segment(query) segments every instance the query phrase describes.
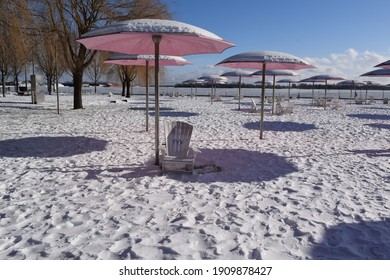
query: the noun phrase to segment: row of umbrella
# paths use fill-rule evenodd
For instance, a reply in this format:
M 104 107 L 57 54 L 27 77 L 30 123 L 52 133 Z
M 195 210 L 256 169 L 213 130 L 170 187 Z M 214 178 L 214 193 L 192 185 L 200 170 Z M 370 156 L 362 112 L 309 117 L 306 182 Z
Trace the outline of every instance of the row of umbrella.
M 208 31 L 192 25 L 171 20 L 149 19 L 137 19 L 116 23 L 95 29 L 82 35 L 77 41 L 89 49 L 101 50 L 130 55 L 154 55 L 147 57 L 125 57 L 125 61 L 119 54 L 109 59 L 107 63 L 129 64 L 130 60 L 132 65 L 154 66 L 155 73 L 155 163 L 159 164 L 158 148 L 159 144 L 159 73 L 160 65 L 185 65 L 187 62 L 177 60 L 172 64 L 162 57 L 163 55 L 170 56 L 182 56 L 195 54 L 220 53 L 235 45 Z M 260 130 L 260 139 L 263 139 L 264 121 L 265 77 L 268 70 L 297 70 L 315 67 L 301 58 L 285 53 L 269 51 L 257 51 L 237 54 L 223 60 L 216 65 L 232 68 L 260 70 L 257 74 L 262 76 Z M 247 74 L 239 74 L 239 79 Z
M 160 55 L 167 55 L 182 56 L 195 54 L 220 53 L 227 49 L 235 45 L 208 31 L 192 25 L 171 20 L 149 19 L 137 19 L 116 23 L 95 29 L 82 35 L 77 41 L 89 49 L 109 51 L 126 54 L 143 54 L 147 55 L 154 54 L 155 84 L 155 164 L 159 165 L 159 156 L 158 152 L 159 142 L 159 77 Z M 249 52 L 230 57 L 217 64 L 232 68 L 241 68 L 258 69 L 263 70 L 262 102 L 260 126 L 260 138 L 263 139 L 263 125 L 264 105 L 265 83 L 265 69 L 290 69 L 295 70 L 313 67 L 312 65 L 294 56 L 282 53 L 272 52 Z
M 235 71 L 224 72 L 221 76 L 228 77 L 238 77 L 239 79 L 238 86 L 239 84 L 238 101 L 239 101 L 238 106 L 238 110 L 240 110 L 241 102 L 241 85 L 242 77 L 245 77 L 250 78 L 258 76 L 262 76 L 263 72 L 261 71 L 252 72 L 248 70 L 245 70 L 239 69 Z M 272 76 L 273 78 L 273 84 L 272 105 L 272 113 L 274 113 L 275 89 L 275 80 L 276 76 L 293 76 L 298 75 L 294 72 L 289 70 L 281 70 L 277 69 L 279 70 L 266 70 L 265 73 L 266 76 Z
M 223 60 L 216 65 L 222 66 L 230 68 L 249 69 L 256 69 L 261 70 L 262 81 L 261 94 L 260 124 L 260 139 L 263 139 L 264 125 L 264 114 L 265 92 L 265 81 L 266 71 L 269 70 L 283 69 L 286 70 L 297 70 L 310 68 L 314 68 L 314 66 L 302 59 L 293 55 L 280 52 L 268 51 L 256 51 L 254 52 L 246 52 L 231 56 Z
M 124 60 L 118 55 L 109 59 L 108 63 L 128 64 L 132 61 L 131 65 L 137 65 L 154 66 L 155 84 L 155 163 L 159 164 L 158 148 L 159 144 L 159 75 L 160 65 L 184 65 L 188 63 L 177 58 L 179 56 L 198 54 L 219 53 L 235 45 L 208 31 L 198 27 L 184 23 L 170 20 L 150 19 L 137 19 L 112 24 L 95 29 L 82 35 L 77 41 L 89 49 L 107 51 L 130 55 L 149 55 L 149 57 L 143 57 L 137 56 L 132 59 L 128 57 Z M 315 67 L 311 64 L 297 57 L 286 53 L 266 51 L 240 53 L 227 58 L 217 64 L 228 68 L 251 69 L 257 69 L 262 77 L 260 129 L 260 139 L 263 139 L 263 131 L 265 88 L 265 77 L 268 70 L 297 70 Z M 312 81 L 327 81 L 334 78 L 324 77 L 311 77 Z M 163 56 L 176 56 L 176 58 L 165 59 Z M 145 93 L 148 97 L 148 85 Z M 245 75 L 238 75 L 240 80 Z M 173 64 L 171 59 L 176 60 Z
M 224 73 L 220 75 L 214 74 L 216 75 L 204 75 L 196 79 L 187 80 L 182 83 L 184 84 L 188 84 L 197 86 L 199 84 L 210 83 L 212 86 L 212 94 L 216 92 L 215 84 L 227 84 L 227 77 L 236 77 L 239 79 L 238 84 L 238 110 L 240 110 L 241 104 L 241 92 L 242 78 L 253 78 L 262 75 L 262 71 L 257 71 L 255 72 L 247 70 L 237 69 L 238 70 L 229 71 Z M 298 75 L 295 72 L 287 70 L 267 70 L 265 74 L 267 76 L 273 76 L 273 102 L 275 98 L 275 83 L 276 85 L 275 78 L 277 76 L 294 76 Z M 282 80 L 277 82 L 287 83 L 287 80 Z M 292 81 L 288 81 L 290 87 Z M 272 110 L 273 111 L 273 105 Z
M 278 81 L 278 83 L 288 83 L 288 98 L 290 98 L 290 87 L 292 83 L 305 83 L 312 82 L 313 84 L 316 82 L 325 82 L 325 101 L 327 97 L 327 84 L 329 80 L 344 80 L 344 78 L 338 76 L 330 75 L 317 75 L 298 81 L 294 81 L 290 79 L 283 79 Z M 239 85 L 238 99 L 239 101 L 238 106 L 238 110 L 240 110 L 241 88 L 241 83 L 242 77 L 252 78 L 258 76 L 262 76 L 264 71 L 259 71 L 253 72 L 246 70 L 239 69 L 235 71 L 230 71 L 222 74 L 221 76 L 228 77 L 238 77 L 239 79 L 238 85 Z M 264 73 L 265 76 L 272 76 L 273 78 L 272 89 L 273 87 L 272 94 L 272 115 L 274 112 L 275 96 L 275 92 L 276 76 L 295 76 L 299 74 L 289 70 L 282 70 L 276 69 L 278 70 L 266 70 Z M 314 97 L 314 85 L 313 90 L 312 96 Z M 260 82 L 262 85 L 263 81 Z M 326 109 L 326 103 L 325 106 Z

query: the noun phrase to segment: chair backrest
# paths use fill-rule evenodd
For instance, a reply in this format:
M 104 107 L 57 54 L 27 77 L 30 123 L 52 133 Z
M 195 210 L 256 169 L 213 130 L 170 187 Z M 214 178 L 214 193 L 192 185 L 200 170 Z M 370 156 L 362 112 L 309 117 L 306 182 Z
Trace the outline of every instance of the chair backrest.
M 164 122 L 164 129 L 166 140 L 166 150 L 168 156 L 174 156 L 180 158 L 185 158 L 188 153 L 191 136 L 192 134 L 193 126 L 185 122 L 179 121 Z
M 254 100 L 252 98 L 251 100 L 251 107 L 252 111 L 255 111 L 257 108 L 257 106 Z

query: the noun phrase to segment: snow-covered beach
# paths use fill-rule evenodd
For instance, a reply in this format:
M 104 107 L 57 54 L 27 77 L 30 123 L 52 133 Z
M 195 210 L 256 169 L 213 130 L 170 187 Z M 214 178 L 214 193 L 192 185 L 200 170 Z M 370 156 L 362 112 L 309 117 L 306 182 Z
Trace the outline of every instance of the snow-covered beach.
M 170 173 L 161 174 L 158 166 L 154 165 L 154 143 L 153 110 L 150 119 L 150 130 L 145 132 L 145 96 L 134 96 L 125 102 L 121 96 L 84 95 L 84 110 L 72 110 L 72 95 L 60 95 L 61 111 L 57 116 L 55 96 L 46 96 L 45 103 L 33 105 L 29 96 L 10 95 L 0 99 L 0 259 L 140 259 L 147 260 L 170 259 L 266 259 L 390 259 L 390 106 L 378 101 L 369 105 L 350 104 L 342 99 L 342 109 L 334 110 L 311 106 L 311 100 L 295 100 L 294 113 L 279 116 L 266 114 L 264 140 L 259 139 L 259 114 L 249 112 L 250 98 L 243 99 L 242 111 L 237 111 L 237 101 L 230 97 L 211 103 L 207 97 L 161 97 L 161 120 L 185 120 L 194 126 L 191 146 L 200 150 L 196 160 L 195 174 Z

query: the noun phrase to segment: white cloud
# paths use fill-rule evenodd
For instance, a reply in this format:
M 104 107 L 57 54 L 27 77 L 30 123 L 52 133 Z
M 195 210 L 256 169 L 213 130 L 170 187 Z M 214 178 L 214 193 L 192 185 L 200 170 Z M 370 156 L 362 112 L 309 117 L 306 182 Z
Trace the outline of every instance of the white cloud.
M 368 79 L 359 76 L 364 73 L 373 70 L 374 66 L 384 61 L 388 60 L 390 56 L 390 50 L 388 55 L 377 53 L 372 51 L 368 51 L 360 52 L 352 48 L 350 48 L 344 51 L 346 52 L 338 53 L 331 53 L 328 57 L 310 58 L 306 58 L 306 60 L 316 66 L 316 69 L 306 72 L 306 74 L 327 74 L 338 75 L 348 79 Z M 387 80 L 388 83 L 390 81 L 390 77 Z

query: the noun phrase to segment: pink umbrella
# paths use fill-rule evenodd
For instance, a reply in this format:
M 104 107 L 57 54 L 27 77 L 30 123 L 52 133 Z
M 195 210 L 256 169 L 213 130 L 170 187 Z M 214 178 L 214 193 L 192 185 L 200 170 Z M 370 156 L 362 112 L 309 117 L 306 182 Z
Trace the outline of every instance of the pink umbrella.
M 160 54 L 165 55 L 176 55 L 181 56 L 194 54 L 219 53 L 235 45 L 224 40 L 218 36 L 210 32 L 195 26 L 171 20 L 149 19 L 139 19 L 121 22 L 96 29 L 82 35 L 77 41 L 85 45 L 88 49 L 103 50 L 131 54 L 155 54 L 155 100 L 156 104 L 155 121 L 155 163 L 159 165 L 159 154 L 158 150 L 159 144 L 159 59 Z
M 264 111 L 265 89 L 265 73 L 267 69 L 281 69 L 296 70 L 309 68 L 313 68 L 314 66 L 303 60 L 295 56 L 288 54 L 280 52 L 268 51 L 256 51 L 252 52 L 248 52 L 242 53 L 229 57 L 217 64 L 217 65 L 234 68 L 260 69 L 263 71 L 262 76 L 261 112 L 260 127 L 260 139 L 263 139 L 263 134 L 264 126 L 263 122 L 264 118 Z
M 199 80 L 203 80 L 210 83 L 211 85 L 211 89 L 210 100 L 212 104 L 215 96 L 216 98 L 216 92 L 217 84 L 226 84 L 228 80 L 226 77 L 221 77 L 220 75 L 214 74 L 207 74 L 209 75 L 205 75 L 198 78 Z
M 346 85 L 351 87 L 350 94 L 350 104 L 352 104 L 352 92 L 354 89 L 356 94 L 356 86 L 358 86 L 365 85 L 366 83 L 361 81 L 355 80 L 345 80 L 338 83 L 336 84 L 341 85 Z M 367 99 L 367 96 L 366 97 Z
M 110 64 L 129 65 L 146 66 L 146 131 L 148 131 L 149 125 L 149 70 L 149 66 L 154 66 L 155 59 L 154 55 L 133 55 L 118 53 L 114 53 L 107 58 L 104 63 Z M 181 57 L 175 56 L 167 56 L 161 55 L 159 59 L 161 66 L 182 66 L 187 65 L 191 63 Z
M 390 69 L 390 60 L 388 60 L 386 61 L 381 63 L 373 67 L 378 67 L 386 69 Z
M 288 79 L 280 79 L 282 80 L 278 80 L 277 83 L 288 83 L 288 96 L 290 99 L 290 93 L 291 85 L 292 83 L 296 83 L 296 80 Z
M 190 80 L 186 80 L 182 82 L 182 84 L 191 85 L 191 95 L 192 97 L 193 87 L 195 84 L 195 96 L 197 99 L 197 92 L 198 84 L 202 85 L 202 84 L 206 83 L 206 81 L 201 79 L 188 79 Z
M 326 109 L 327 105 L 326 106 L 327 98 L 327 89 L 328 81 L 331 80 L 345 80 L 344 78 L 337 76 L 325 74 L 321 75 L 316 75 L 305 79 L 300 81 L 301 82 L 313 82 L 313 86 L 314 86 L 314 82 L 324 82 L 325 84 L 325 90 L 324 105 L 324 109 Z
M 242 77 L 250 77 L 252 73 L 253 72 L 249 71 L 239 69 L 235 71 L 231 71 L 223 73 L 221 76 L 226 77 L 239 77 L 239 81 L 238 83 L 239 87 L 238 98 L 239 101 L 238 106 L 238 110 L 240 110 L 241 100 L 241 83 Z
M 365 73 L 359 76 L 364 76 L 381 77 L 389 77 L 390 75 L 390 61 L 387 61 L 383 63 L 376 66 L 381 67 L 385 69 L 378 69 L 371 71 Z M 367 88 L 366 90 L 366 101 L 367 99 Z M 389 63 L 388 67 L 385 67 L 386 62 L 388 65 Z M 384 91 L 383 93 L 383 100 L 384 98 Z M 368 84 L 368 82 L 365 83 Z
M 124 65 L 130 65 L 145 66 L 146 62 L 147 64 L 152 67 L 155 65 L 155 59 L 154 55 L 144 55 L 134 54 L 112 53 L 103 63 L 108 63 Z M 160 66 L 182 66 L 191 64 L 192 63 L 181 57 L 177 56 L 160 55 Z
M 273 76 L 273 83 L 272 102 L 272 114 L 274 114 L 275 100 L 275 77 L 278 76 L 295 76 L 298 74 L 294 72 L 289 70 L 266 70 L 265 73 L 266 76 Z M 252 76 L 255 76 L 262 75 L 262 71 L 259 71 L 252 73 Z M 290 100 L 290 91 L 289 89 L 288 97 Z

